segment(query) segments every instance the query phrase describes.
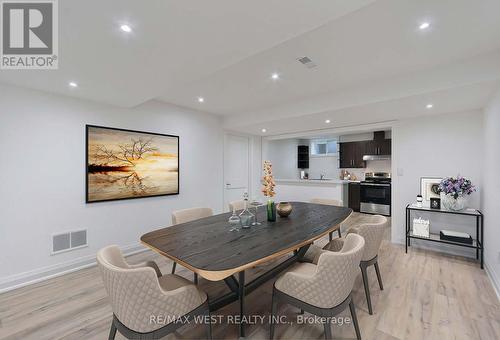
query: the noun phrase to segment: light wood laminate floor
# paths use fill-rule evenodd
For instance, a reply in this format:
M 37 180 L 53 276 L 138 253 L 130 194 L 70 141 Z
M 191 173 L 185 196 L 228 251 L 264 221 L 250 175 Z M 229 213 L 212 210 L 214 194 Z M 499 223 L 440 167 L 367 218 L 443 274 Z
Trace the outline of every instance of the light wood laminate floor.
M 413 248 L 405 255 L 404 247 L 388 243 L 389 229 L 379 254 L 379 261 L 385 290 L 379 291 L 374 269 L 369 267 L 370 286 L 375 315 L 368 315 L 361 275 L 356 279 L 353 296 L 356 306 L 363 339 L 500 339 L 500 304 L 486 273 L 474 262 L 466 259 Z M 92 267 L 0 295 L 0 339 L 42 340 L 47 339 L 107 339 L 112 312 L 97 268 Z M 278 312 L 294 324 L 277 326 L 275 338 L 288 339 L 322 339 L 324 335 L 322 324 L 297 324 L 298 310 L 286 305 L 281 305 Z M 269 315 L 271 304 L 272 280 L 247 296 L 246 311 L 248 315 Z M 156 260 L 164 274 L 170 272 L 172 262 L 150 251 L 128 257 L 130 264 L 150 259 Z M 186 325 L 165 339 L 185 339 L 204 338 L 204 327 L 199 325 Z M 237 339 L 237 325 L 218 324 L 213 326 L 213 339 Z M 268 339 L 268 323 L 247 325 L 247 337 L 253 339 Z M 334 339 L 356 338 L 352 324 L 332 326 Z M 227 290 L 223 282 L 211 282 L 201 279 L 199 285 L 213 297 Z M 221 316 L 237 315 L 239 309 L 236 302 L 214 313 Z M 344 227 L 362 222 L 367 216 L 355 213 Z M 248 273 L 249 279 L 263 271 L 266 267 L 256 267 Z M 179 274 L 192 280 L 192 273 L 179 266 Z M 321 245 L 327 242 L 325 238 L 316 242 Z M 125 339 L 118 333 L 116 339 Z

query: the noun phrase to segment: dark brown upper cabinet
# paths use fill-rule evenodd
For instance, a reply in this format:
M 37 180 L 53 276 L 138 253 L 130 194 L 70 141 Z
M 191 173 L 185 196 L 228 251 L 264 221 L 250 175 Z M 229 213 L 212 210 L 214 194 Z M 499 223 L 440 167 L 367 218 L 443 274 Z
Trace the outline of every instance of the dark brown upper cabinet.
M 362 160 L 365 153 L 366 147 L 365 142 L 347 142 L 345 143 L 340 143 L 339 155 L 340 159 L 340 165 L 339 163 L 340 168 L 366 168 L 366 162 Z
M 363 142 L 365 143 L 365 154 L 368 155 L 391 155 L 391 139 L 382 139 L 380 140 L 375 140 Z
M 299 145 L 297 149 L 297 167 L 300 169 L 305 169 L 309 168 L 309 146 L 305 145 Z

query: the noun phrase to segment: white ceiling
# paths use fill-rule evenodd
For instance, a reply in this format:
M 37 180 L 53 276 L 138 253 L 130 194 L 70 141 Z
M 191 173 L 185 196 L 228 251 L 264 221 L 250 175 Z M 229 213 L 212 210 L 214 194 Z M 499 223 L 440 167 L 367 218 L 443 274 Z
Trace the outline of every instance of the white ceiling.
M 59 71 L 0 71 L 0 82 L 13 84 L 105 102 L 121 106 L 134 106 L 146 101 L 169 93 L 179 87 L 183 87 L 192 107 L 199 94 L 189 85 L 211 75 L 219 70 L 317 27 L 373 1 L 369 0 L 315 0 L 313 7 L 309 1 L 299 0 L 281 0 L 277 1 L 261 0 L 244 1 L 224 0 L 150 0 L 146 1 L 128 0 L 59 0 Z M 134 31 L 130 34 L 123 33 L 119 26 L 125 23 L 129 24 Z M 74 79 L 80 85 L 77 91 L 68 89 L 67 82 Z M 174 104 L 183 104 L 173 99 Z
M 130 0 L 97 1 L 64 0 L 59 2 L 60 52 L 58 71 L 0 71 L 0 82 L 38 89 L 128 107 L 155 99 L 224 116 L 225 128 L 260 134 L 263 127 L 271 134 L 324 128 L 324 119 L 333 120 L 330 125 L 357 124 L 390 120 L 431 113 L 422 109 L 429 100 L 435 103 L 432 114 L 484 107 L 492 91 L 500 85 L 500 0 L 314 0 L 255 0 L 249 1 L 219 0 L 150 0 L 146 2 Z M 295 60 L 303 56 L 309 56 L 318 66 L 310 70 Z M 133 28 L 132 34 L 126 34 L 118 29 L 125 22 Z M 420 31 L 417 26 L 425 20 L 431 24 L 428 30 Z M 67 85 L 69 81 L 79 82 L 79 88 L 70 89 Z M 272 72 L 280 73 L 279 81 L 269 79 Z M 198 103 L 197 96 L 205 97 L 205 103 Z

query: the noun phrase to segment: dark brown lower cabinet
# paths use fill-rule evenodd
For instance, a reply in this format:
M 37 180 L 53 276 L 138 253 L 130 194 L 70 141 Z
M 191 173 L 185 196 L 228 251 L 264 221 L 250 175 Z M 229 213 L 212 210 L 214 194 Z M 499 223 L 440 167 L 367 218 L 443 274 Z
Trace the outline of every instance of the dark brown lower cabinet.
M 360 211 L 360 183 L 356 183 L 352 182 L 353 183 L 349 183 L 348 192 L 348 204 L 349 208 L 353 209 L 353 211 L 358 212 Z

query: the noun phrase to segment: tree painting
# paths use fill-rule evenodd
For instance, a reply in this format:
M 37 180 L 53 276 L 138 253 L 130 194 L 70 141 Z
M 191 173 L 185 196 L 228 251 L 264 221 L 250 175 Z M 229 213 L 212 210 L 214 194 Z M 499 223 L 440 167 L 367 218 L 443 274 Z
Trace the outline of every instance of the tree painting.
M 91 126 L 87 126 L 87 202 L 92 202 L 119 199 L 178 194 L 179 170 L 178 152 L 179 148 L 179 140 L 177 136 L 164 135 L 133 131 Z

